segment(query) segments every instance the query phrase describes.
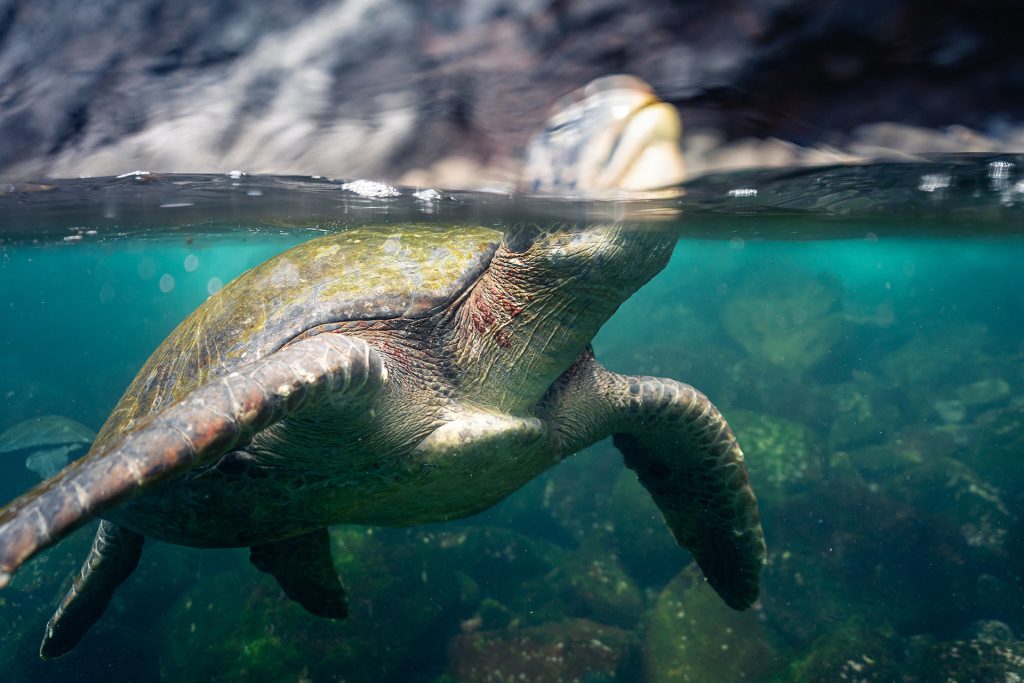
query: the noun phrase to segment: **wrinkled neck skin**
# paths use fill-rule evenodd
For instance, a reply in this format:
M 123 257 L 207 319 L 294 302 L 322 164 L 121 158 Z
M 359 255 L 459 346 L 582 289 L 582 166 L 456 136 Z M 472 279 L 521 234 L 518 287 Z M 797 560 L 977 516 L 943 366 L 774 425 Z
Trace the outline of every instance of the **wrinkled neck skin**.
M 533 235 L 515 234 L 499 247 L 490 266 L 455 312 L 456 359 L 460 377 L 459 396 L 463 403 L 519 415 L 537 403 L 554 381 L 567 369 L 619 306 L 666 265 L 676 240 L 668 231 L 634 230 L 621 226 L 562 227 Z

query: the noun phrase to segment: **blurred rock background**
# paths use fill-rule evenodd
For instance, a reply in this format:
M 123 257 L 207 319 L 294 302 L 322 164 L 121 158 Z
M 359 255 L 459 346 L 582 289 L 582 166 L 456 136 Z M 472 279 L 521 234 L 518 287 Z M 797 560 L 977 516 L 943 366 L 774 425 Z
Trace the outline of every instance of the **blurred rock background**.
M 599 75 L 625 71 L 649 80 L 663 97 L 682 107 L 687 127 L 685 141 L 693 172 L 750 165 L 773 165 L 937 151 L 1012 151 L 1024 149 L 1024 55 L 1017 29 L 1024 24 L 1024 4 L 1007 0 L 973 3 L 957 0 L 736 0 L 728 2 L 639 0 L 280 0 L 265 3 L 240 0 L 163 2 L 159 0 L 0 0 L 0 177 L 8 179 L 116 174 L 131 170 L 318 174 L 335 177 L 365 176 L 452 187 L 511 184 L 524 143 L 557 97 Z

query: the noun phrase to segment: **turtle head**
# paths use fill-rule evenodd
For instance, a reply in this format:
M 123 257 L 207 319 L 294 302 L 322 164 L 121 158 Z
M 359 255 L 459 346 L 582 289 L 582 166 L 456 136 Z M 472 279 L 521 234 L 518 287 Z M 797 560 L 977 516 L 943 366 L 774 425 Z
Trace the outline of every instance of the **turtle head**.
M 529 144 L 520 187 L 523 191 L 563 195 L 652 190 L 676 185 L 684 179 L 685 169 L 679 144 L 682 127 L 677 108 L 658 99 L 649 85 L 634 76 L 617 75 L 599 78 L 556 103 L 544 129 Z

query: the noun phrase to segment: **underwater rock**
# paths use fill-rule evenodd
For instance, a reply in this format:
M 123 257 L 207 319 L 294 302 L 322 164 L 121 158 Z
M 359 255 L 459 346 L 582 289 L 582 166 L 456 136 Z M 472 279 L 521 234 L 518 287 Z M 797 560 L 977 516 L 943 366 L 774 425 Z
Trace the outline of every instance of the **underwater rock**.
M 665 523 L 664 518 L 647 492 L 639 482 L 634 471 L 623 470 L 617 476 L 613 490 L 607 502 L 609 527 L 604 537 L 611 553 L 616 555 L 620 564 L 641 587 L 660 589 L 683 568 L 692 562 L 691 555 L 676 544 Z
M 926 496 L 914 489 L 935 484 L 915 477 L 902 485 L 903 475 L 895 475 L 884 484 L 869 484 L 860 479 L 855 471 L 830 469 L 826 488 L 792 496 L 764 517 L 765 530 L 778 529 L 781 537 L 775 540 L 769 530 L 770 561 L 765 573 L 762 601 L 766 620 L 791 642 L 807 643 L 843 621 L 860 618 L 872 623 L 889 622 L 899 633 L 912 634 L 939 627 L 948 629 L 977 618 L 976 579 L 965 567 L 992 555 L 971 547 L 948 507 L 955 502 L 941 498 L 928 506 Z M 816 614 L 815 620 L 807 620 L 807 614 Z
M 296 680 L 300 675 L 310 682 L 405 680 L 435 668 L 439 675 L 445 666 L 439 654 L 433 659 L 425 653 L 442 653 L 449 638 L 458 633 L 463 622 L 494 607 L 483 600 L 505 603 L 526 582 L 550 571 L 556 563 L 545 544 L 505 529 L 464 527 L 452 529 L 447 526 L 409 529 L 338 527 L 331 530 L 333 561 L 347 588 L 350 614 L 346 621 L 333 621 L 314 617 L 286 597 L 274 580 L 249 566 L 199 584 L 180 600 L 162 627 L 161 677 L 167 681 Z
M 568 619 L 528 628 L 478 632 L 457 636 L 449 645 L 449 670 L 453 677 L 461 683 L 572 683 L 584 680 L 616 680 L 630 664 L 630 655 L 636 644 L 636 638 L 627 631 L 583 619 Z
M 695 565 L 684 570 L 664 588 L 648 618 L 643 648 L 644 680 L 648 683 L 757 680 L 777 666 L 777 654 L 771 634 L 763 625 L 758 608 L 743 613 L 735 611 L 726 606 L 705 581 Z
M 398 675 L 414 647 L 443 646 L 445 632 L 457 630 L 458 606 L 463 592 L 457 573 L 444 565 L 443 552 L 436 552 L 440 544 L 423 540 L 412 532 L 342 527 L 332 530 L 332 550 L 336 567 L 349 590 L 350 618 L 341 622 L 315 617 L 286 597 L 273 578 L 246 566 L 199 583 L 178 602 L 161 627 L 161 681 L 234 681 L 242 680 L 375 681 Z
M 1004 380 L 1000 378 L 989 378 L 958 387 L 957 394 L 960 402 L 966 407 L 977 407 L 994 404 L 1009 399 L 1011 392 L 1010 385 Z
M 850 449 L 870 444 L 877 444 L 887 440 L 892 433 L 902 424 L 902 413 L 891 396 L 891 388 L 875 376 L 864 372 L 856 372 L 854 382 L 845 382 L 829 387 L 827 404 L 831 410 L 831 415 L 822 417 L 829 420 L 828 446 L 832 449 Z
M 86 453 L 95 437 L 95 432 L 79 422 L 63 416 L 48 415 L 34 418 L 21 422 L 5 430 L 0 436 L 0 458 L 15 457 L 23 459 L 25 467 L 43 479 L 49 478 L 61 470 L 68 462 Z
M 422 553 L 448 569 L 455 569 L 480 585 L 481 595 L 507 603 L 520 593 L 523 583 L 545 577 L 564 562 L 565 550 L 548 542 L 511 530 L 498 527 L 466 526 L 451 528 L 447 526 L 433 529 L 418 529 L 409 542 L 420 543 Z M 391 544 L 400 543 L 400 539 L 392 537 L 393 531 L 377 530 L 378 535 L 386 534 Z M 359 558 L 353 556 L 351 562 L 361 562 Z
M 1024 482 L 1024 444 L 1024 397 L 1015 397 L 1007 406 L 988 410 L 978 415 L 971 427 L 969 442 L 959 455 L 961 459 L 989 481 L 998 482 Z M 1022 496 L 1021 486 L 1009 486 L 1006 493 L 1013 496 Z
M 884 353 L 867 355 L 865 364 L 872 372 L 876 372 L 887 386 L 898 388 L 898 399 L 906 421 L 920 421 L 940 414 L 937 409 L 936 401 L 960 401 L 959 390 L 965 386 L 965 379 L 970 380 L 969 385 L 989 377 L 998 377 L 1005 368 L 1000 367 L 1000 343 L 984 325 L 956 322 L 932 324 L 928 332 L 917 334 L 899 346 Z
M 794 268 L 764 270 L 750 274 L 732 294 L 722 313 L 722 322 L 729 335 L 755 359 L 788 369 L 800 375 L 821 361 L 842 339 L 847 324 L 842 312 L 843 286 L 837 279 L 825 273 L 816 276 Z
M 993 638 L 991 633 L 978 635 L 975 639 L 943 642 L 926 636 L 912 639 L 909 647 L 910 653 L 904 669 L 908 674 L 901 679 L 912 683 L 930 683 L 934 681 L 970 681 L 974 683 L 1007 683 L 1024 680 L 1024 642 L 1013 640 L 1006 641 Z
M 731 410 L 728 416 L 729 422 L 744 452 L 752 484 L 762 509 L 771 508 L 789 495 L 805 490 L 821 480 L 823 471 L 822 448 L 816 437 L 807 427 L 789 420 L 743 410 Z
M 595 536 L 583 544 L 565 560 L 552 580 L 560 583 L 570 613 L 602 623 L 629 628 L 634 625 L 643 608 L 643 595 L 618 561 L 616 554 L 603 539 Z M 666 534 L 662 540 L 667 544 L 672 542 Z
M 568 459 L 532 481 L 500 504 L 474 517 L 474 523 L 481 526 L 529 529 L 532 535 L 564 546 L 577 546 L 592 534 L 606 529 L 610 521 L 606 503 L 617 478 L 624 471 L 621 453 L 607 439 Z
M 905 427 L 897 432 L 887 432 L 885 442 L 850 450 L 846 455 L 862 477 L 870 481 L 879 481 L 887 477 L 902 473 L 931 459 L 952 457 L 961 450 L 954 437 L 947 429 L 922 425 Z
M 773 683 L 819 683 L 827 681 L 847 681 L 858 683 L 888 683 L 912 680 L 905 677 L 908 672 L 901 660 L 900 641 L 890 630 L 866 625 L 856 620 L 832 625 L 827 634 L 817 639 L 800 654 L 790 660 L 786 668 L 767 680 Z
M 848 681 L 860 683 L 933 683 L 939 681 L 969 681 L 973 683 L 1004 683 L 1021 680 L 1024 669 L 1024 643 L 1012 639 L 1012 633 L 986 632 L 968 639 L 945 641 L 924 634 L 904 639 L 885 627 L 854 621 L 838 625 L 827 635 L 817 640 L 783 670 L 769 680 L 773 683 L 817 683 L 823 681 Z
M 902 448 L 896 443 L 869 446 L 852 451 L 846 454 L 856 469 L 865 479 L 874 480 L 894 475 L 921 464 L 924 460 L 924 455 L 919 451 L 913 448 Z
M 1016 519 L 1003 500 L 1000 490 L 980 477 L 967 465 L 951 458 L 931 457 L 924 463 L 885 480 L 883 485 L 891 495 L 907 501 L 917 509 L 926 510 L 956 526 L 968 547 L 992 554 L 988 557 L 1005 557 L 1010 530 Z M 977 562 L 986 559 L 980 556 L 974 558 Z
M 850 593 L 846 584 L 830 565 L 828 554 L 819 547 L 810 547 L 800 539 L 776 538 L 770 546 L 766 566 L 762 576 L 761 606 L 766 626 L 793 645 L 805 645 L 830 632 L 840 623 L 857 613 L 860 605 Z

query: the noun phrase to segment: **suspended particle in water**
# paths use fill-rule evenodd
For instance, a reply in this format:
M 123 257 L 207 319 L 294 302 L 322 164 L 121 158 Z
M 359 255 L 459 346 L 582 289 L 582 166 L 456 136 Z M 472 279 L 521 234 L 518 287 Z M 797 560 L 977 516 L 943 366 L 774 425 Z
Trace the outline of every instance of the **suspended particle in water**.
M 184 260 L 184 270 L 187 272 L 191 272 L 195 271 L 198 267 L 199 261 L 198 257 L 194 254 L 188 254 Z
M 159 288 L 164 293 L 169 293 L 175 288 L 175 280 L 173 276 L 167 273 L 164 273 L 159 280 Z

